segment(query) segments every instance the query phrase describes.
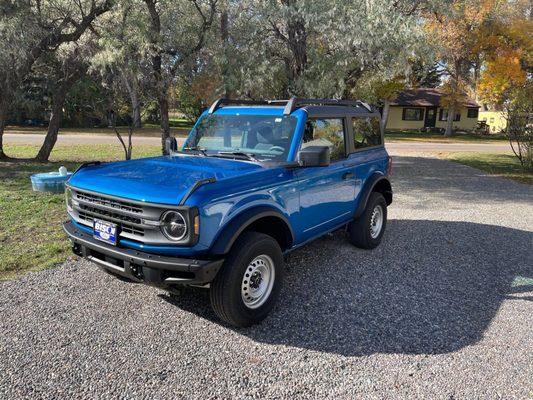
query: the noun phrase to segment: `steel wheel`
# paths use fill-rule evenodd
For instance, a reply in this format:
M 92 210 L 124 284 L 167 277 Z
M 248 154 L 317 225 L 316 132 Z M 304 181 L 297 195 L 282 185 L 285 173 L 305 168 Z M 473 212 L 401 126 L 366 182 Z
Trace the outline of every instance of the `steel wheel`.
M 242 300 L 247 308 L 254 309 L 261 307 L 267 300 L 271 294 L 275 279 L 275 273 L 274 262 L 268 255 L 262 254 L 253 259 L 247 267 L 242 280 L 241 289 Z
M 375 239 L 380 235 L 382 227 L 383 227 L 383 210 L 381 206 L 382 205 L 376 205 L 373 210 L 372 213 L 370 224 L 370 236 L 374 239 Z

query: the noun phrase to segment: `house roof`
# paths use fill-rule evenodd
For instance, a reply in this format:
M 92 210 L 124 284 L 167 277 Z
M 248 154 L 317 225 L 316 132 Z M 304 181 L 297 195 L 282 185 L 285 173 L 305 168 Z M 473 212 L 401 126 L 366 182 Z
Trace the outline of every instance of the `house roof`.
M 416 89 L 406 90 L 399 93 L 395 100 L 389 104 L 393 106 L 409 106 L 424 107 L 439 106 L 441 98 L 446 94 L 441 89 L 435 88 L 420 88 Z M 464 105 L 467 107 L 480 107 L 475 101 L 465 96 L 464 101 Z

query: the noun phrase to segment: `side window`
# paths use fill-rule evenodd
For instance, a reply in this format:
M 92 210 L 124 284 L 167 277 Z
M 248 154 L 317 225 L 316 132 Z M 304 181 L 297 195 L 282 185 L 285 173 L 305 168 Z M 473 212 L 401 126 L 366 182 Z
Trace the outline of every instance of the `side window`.
M 352 118 L 352 122 L 354 137 L 354 146 L 356 150 L 358 149 L 382 145 L 382 138 L 380 128 L 380 122 L 378 118 Z
M 439 120 L 442 121 L 447 121 L 448 115 L 448 110 L 446 109 L 441 109 L 440 112 L 440 116 Z M 456 112 L 456 114 L 454 120 L 455 121 L 460 121 L 461 114 L 460 112 Z
M 331 160 L 332 162 L 346 157 L 345 150 L 345 146 L 344 123 L 342 118 L 331 118 L 325 119 L 319 118 L 317 119 L 311 119 L 307 121 L 301 148 L 304 148 L 310 146 L 326 146 L 330 147 Z
M 424 109 L 420 108 L 403 108 L 402 115 L 402 120 L 411 121 L 416 121 L 423 120 L 424 113 Z

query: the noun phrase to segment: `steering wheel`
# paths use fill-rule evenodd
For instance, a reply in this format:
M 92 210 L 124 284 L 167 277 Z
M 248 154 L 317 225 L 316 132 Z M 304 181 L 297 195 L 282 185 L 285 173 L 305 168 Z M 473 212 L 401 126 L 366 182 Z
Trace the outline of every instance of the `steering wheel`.
M 275 146 L 273 146 L 268 150 L 271 151 L 278 152 L 279 150 L 280 154 L 286 150 L 283 147 L 274 145 Z

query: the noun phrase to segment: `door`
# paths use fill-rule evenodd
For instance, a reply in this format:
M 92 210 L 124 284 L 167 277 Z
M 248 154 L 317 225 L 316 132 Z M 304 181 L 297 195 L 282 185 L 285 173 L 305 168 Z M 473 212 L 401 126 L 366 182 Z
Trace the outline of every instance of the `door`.
M 426 110 L 424 125 L 425 128 L 434 128 L 436 124 L 437 111 L 437 107 L 427 107 Z
M 329 146 L 331 150 L 331 164 L 327 167 L 310 167 L 297 170 L 298 183 L 300 196 L 300 209 L 298 222 L 299 241 L 303 241 L 319 235 L 349 220 L 353 214 L 355 199 L 355 167 L 352 160 L 348 160 L 346 156 L 346 130 L 344 118 L 314 118 L 307 121 L 301 147 L 314 146 Z

